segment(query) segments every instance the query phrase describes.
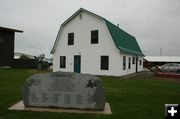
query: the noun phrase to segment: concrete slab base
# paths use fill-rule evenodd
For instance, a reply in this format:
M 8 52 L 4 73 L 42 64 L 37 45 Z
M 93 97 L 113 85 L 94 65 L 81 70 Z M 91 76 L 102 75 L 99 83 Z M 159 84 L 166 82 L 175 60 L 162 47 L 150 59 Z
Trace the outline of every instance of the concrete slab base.
M 47 108 L 31 107 L 25 107 L 23 103 L 23 101 L 21 101 L 12 106 L 7 109 L 10 110 L 29 110 L 33 111 L 46 112 L 60 112 L 75 113 L 85 113 L 100 114 L 112 114 L 110 104 L 108 103 L 105 104 L 105 109 L 102 111 L 86 110 L 70 109 L 54 108 Z

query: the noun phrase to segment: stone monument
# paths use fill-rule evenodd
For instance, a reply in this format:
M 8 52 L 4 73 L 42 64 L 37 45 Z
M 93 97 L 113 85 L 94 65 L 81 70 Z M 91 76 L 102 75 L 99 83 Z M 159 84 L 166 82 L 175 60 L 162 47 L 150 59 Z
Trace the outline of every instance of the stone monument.
M 77 109 L 98 110 L 104 110 L 105 102 L 105 97 L 104 90 L 102 82 L 102 80 L 96 76 L 87 74 L 81 74 L 65 72 L 50 72 L 52 73 L 48 73 L 36 74 L 28 78 L 24 85 L 22 90 L 23 94 L 23 102 L 26 107 L 47 107 L 60 108 Z

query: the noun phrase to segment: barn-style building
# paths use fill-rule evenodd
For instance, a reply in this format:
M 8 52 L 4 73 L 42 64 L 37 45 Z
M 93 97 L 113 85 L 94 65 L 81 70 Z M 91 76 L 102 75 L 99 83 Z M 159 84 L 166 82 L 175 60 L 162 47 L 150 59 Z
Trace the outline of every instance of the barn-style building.
M 91 74 L 98 75 L 107 75 L 120 76 L 138 72 L 143 70 L 143 66 L 142 62 L 144 54 L 142 52 L 135 37 L 126 32 L 106 19 L 82 8 L 77 11 L 62 24 L 57 35 L 56 42 L 55 40 L 54 46 L 51 52 L 53 55 L 53 71 L 58 71 L 71 72 Z

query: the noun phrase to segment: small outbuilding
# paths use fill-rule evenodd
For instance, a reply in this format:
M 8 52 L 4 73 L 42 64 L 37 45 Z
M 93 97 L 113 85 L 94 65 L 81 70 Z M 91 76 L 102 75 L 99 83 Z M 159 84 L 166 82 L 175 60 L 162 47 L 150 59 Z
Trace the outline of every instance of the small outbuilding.
M 168 63 L 180 63 L 180 56 L 147 56 L 145 57 L 144 58 L 144 62 L 147 61 L 150 63 L 153 63 L 155 65 L 162 65 Z
M 0 25 L 0 67 L 9 66 L 11 67 L 13 63 L 14 57 L 14 46 L 15 32 L 22 33 L 23 31 L 15 29 L 5 27 L 1 27 Z

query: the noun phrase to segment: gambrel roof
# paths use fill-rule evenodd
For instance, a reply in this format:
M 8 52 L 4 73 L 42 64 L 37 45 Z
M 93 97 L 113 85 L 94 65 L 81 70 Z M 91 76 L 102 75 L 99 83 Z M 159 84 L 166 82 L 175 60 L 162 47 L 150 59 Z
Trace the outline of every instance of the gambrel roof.
M 110 22 L 108 20 L 104 19 L 111 35 L 113 40 L 114 40 L 114 42 L 116 46 L 121 52 L 129 54 L 144 56 L 137 42 L 135 37 L 129 34 L 121 29 Z
M 82 8 L 81 8 L 77 11 L 63 23 L 62 24 L 60 28 L 55 42 L 53 48 L 51 52 L 53 54 L 56 48 L 58 40 L 59 40 L 59 37 L 61 33 L 63 26 L 66 24 L 78 14 L 81 12 L 85 12 L 105 21 L 107 27 L 116 46 L 120 51 L 120 52 L 128 54 L 130 54 L 138 56 L 144 56 L 144 55 L 141 50 L 137 42 L 135 37 L 129 34 L 118 27 L 106 19 L 100 16 L 93 13 Z

